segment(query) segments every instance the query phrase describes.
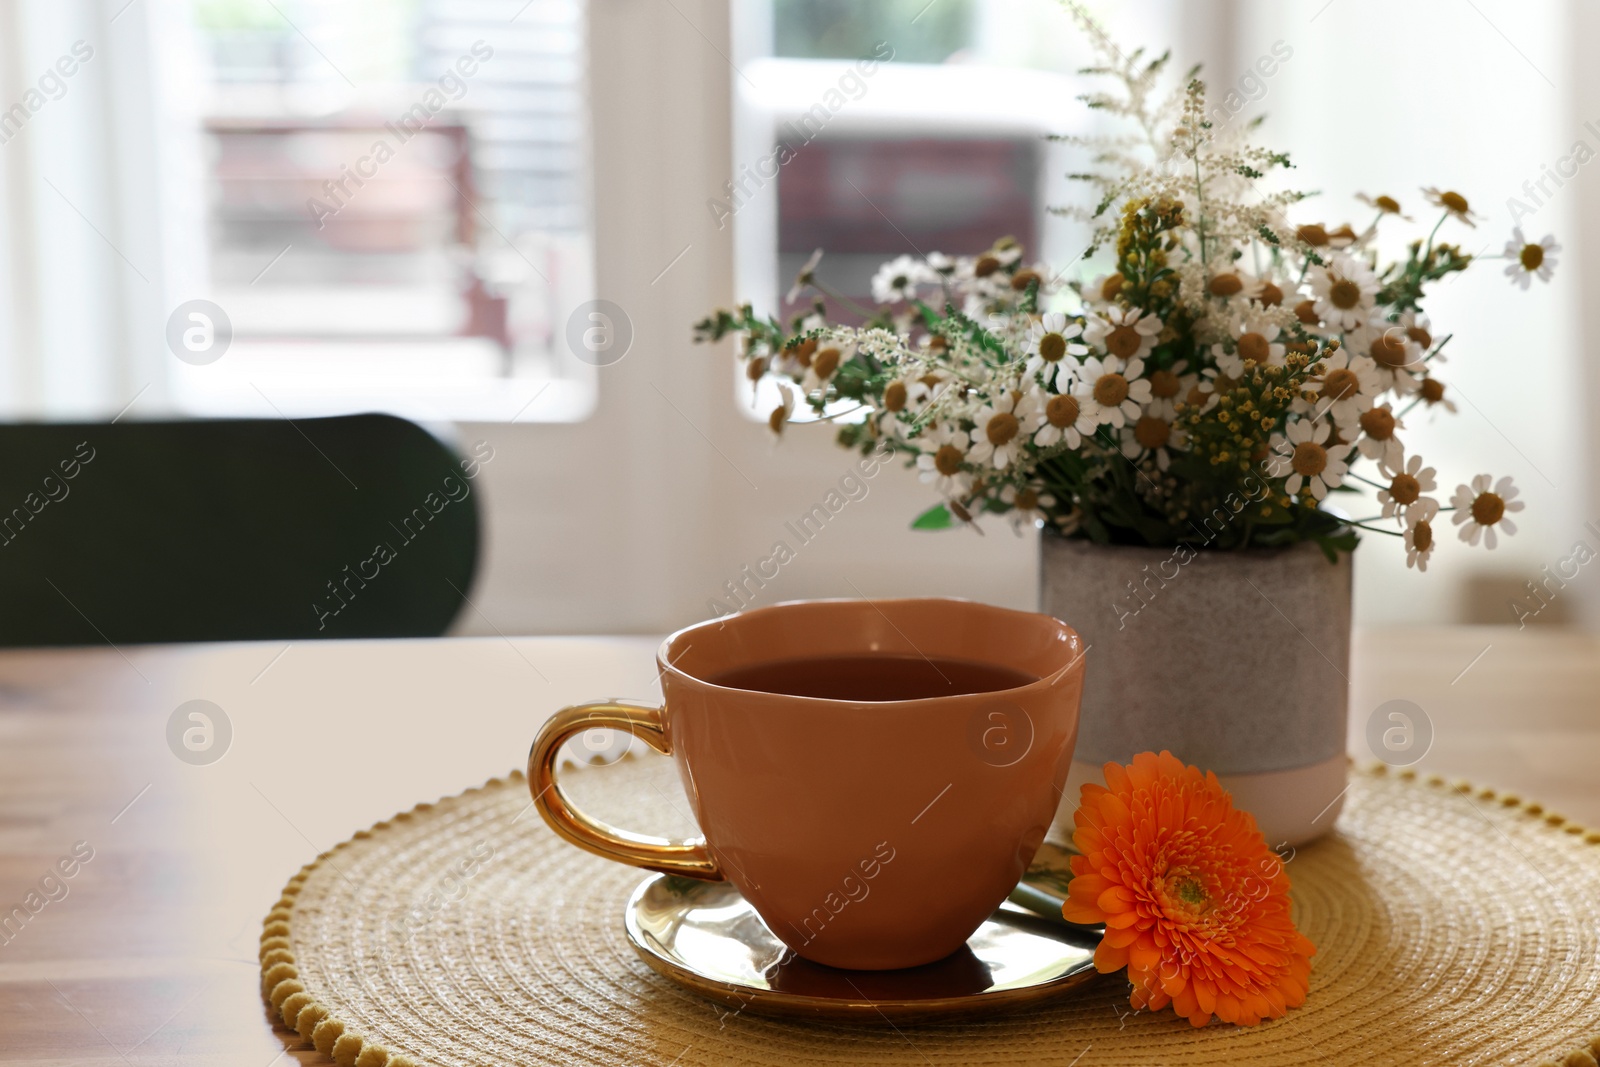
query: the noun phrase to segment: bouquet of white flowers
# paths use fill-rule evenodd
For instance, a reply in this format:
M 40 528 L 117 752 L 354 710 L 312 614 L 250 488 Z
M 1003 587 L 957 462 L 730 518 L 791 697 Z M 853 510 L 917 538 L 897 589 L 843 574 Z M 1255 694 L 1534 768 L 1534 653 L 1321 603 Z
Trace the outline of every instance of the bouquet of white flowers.
M 787 298 L 812 302 L 788 323 L 743 308 L 719 311 L 696 326 L 702 341 L 737 335 L 751 381 L 777 376 L 783 400 L 769 418 L 780 434 L 803 401 L 813 420 L 834 422 L 842 445 L 870 451 L 885 437 L 944 499 L 914 523 L 930 529 L 997 514 L 1099 542 L 1231 548 L 1317 541 L 1328 555 L 1354 548 L 1360 529 L 1403 537 L 1408 563 L 1424 570 L 1435 545 L 1434 521 L 1447 510 L 1465 542 L 1493 546 L 1523 505 L 1509 479 L 1480 474 L 1441 507 L 1435 469 L 1406 446 L 1407 417 L 1417 406 L 1455 408 L 1436 372 L 1447 343 L 1422 311 L 1426 289 L 1474 261 L 1440 236 L 1444 227 L 1476 224 L 1468 200 L 1455 191 L 1423 190 L 1439 221 L 1398 262 L 1380 262 L 1372 247 L 1378 227 L 1409 221 L 1391 196 L 1360 197 L 1375 215 L 1366 229 L 1289 220 L 1305 194 L 1261 188 L 1271 173 L 1290 167 L 1287 156 L 1247 144 L 1234 126 L 1213 130 L 1197 69 L 1154 104 L 1169 56 L 1123 55 L 1083 10 L 1069 4 L 1103 61 L 1085 73 L 1111 78 L 1116 91 L 1083 97 L 1089 106 L 1126 119 L 1138 133 L 1122 139 L 1076 139 L 1098 170 L 1073 176 L 1098 188 L 1098 205 L 1080 214 L 1096 224 L 1086 261 L 1103 249 L 1115 252 L 1110 271 L 1089 281 L 1066 281 L 1008 238 L 977 255 L 903 256 L 884 265 L 873 280 L 874 308 L 860 307 L 819 282 L 813 255 Z M 1521 284 L 1551 275 L 1557 244 L 1528 242 L 1518 230 L 1506 248 L 1507 273 Z M 1381 514 L 1356 520 L 1323 505 L 1354 478 L 1378 489 Z M 859 324 L 830 322 L 836 308 Z

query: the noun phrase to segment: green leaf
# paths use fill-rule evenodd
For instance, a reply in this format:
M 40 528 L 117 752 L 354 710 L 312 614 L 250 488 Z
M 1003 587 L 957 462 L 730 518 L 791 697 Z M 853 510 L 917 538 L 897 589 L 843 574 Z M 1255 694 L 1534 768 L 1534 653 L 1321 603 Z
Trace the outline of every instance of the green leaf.
M 951 528 L 954 524 L 954 519 L 945 504 L 941 503 L 930 508 L 915 519 L 911 524 L 911 528 L 917 530 L 941 530 Z

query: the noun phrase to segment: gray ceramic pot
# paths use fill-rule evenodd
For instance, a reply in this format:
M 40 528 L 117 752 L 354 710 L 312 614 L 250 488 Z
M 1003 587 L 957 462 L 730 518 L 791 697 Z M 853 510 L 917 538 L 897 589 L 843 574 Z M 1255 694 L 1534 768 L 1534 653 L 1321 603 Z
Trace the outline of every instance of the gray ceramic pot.
M 1270 845 L 1303 843 L 1330 829 L 1341 806 L 1346 780 L 1347 687 L 1351 622 L 1351 562 L 1347 555 L 1330 564 L 1316 545 L 1234 551 L 1101 545 L 1047 534 L 1041 540 L 1041 609 L 1076 628 L 1089 647 L 1079 740 L 1060 817 L 1068 827 L 1082 781 L 1101 781 L 1105 761 L 1127 762 L 1139 751 L 1168 749 L 1185 761 L 1217 773 L 1239 807 L 1253 812 Z

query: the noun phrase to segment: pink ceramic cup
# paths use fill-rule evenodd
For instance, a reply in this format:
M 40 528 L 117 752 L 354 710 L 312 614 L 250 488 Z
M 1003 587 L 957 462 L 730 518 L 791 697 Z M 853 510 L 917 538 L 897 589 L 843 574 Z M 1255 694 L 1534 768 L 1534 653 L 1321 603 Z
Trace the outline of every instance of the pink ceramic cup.
M 548 720 L 530 752 L 528 782 L 544 821 L 571 843 L 610 859 L 669 874 L 732 882 L 780 939 L 805 959 L 846 969 L 891 969 L 930 963 L 957 951 L 1018 882 L 1052 822 L 1071 765 L 1084 671 L 1082 641 L 1071 628 L 1051 617 L 951 599 L 794 601 L 691 626 L 667 638 L 657 655 L 665 702 L 659 709 L 607 702 L 569 707 Z M 595 726 L 625 730 L 674 759 L 704 838 L 674 843 L 607 826 L 574 809 L 555 777 L 561 743 Z M 1023 671 L 1035 680 L 999 691 L 868 702 L 816 698 L 730 688 L 709 681 L 732 669 L 771 661 L 859 655 L 961 660 Z

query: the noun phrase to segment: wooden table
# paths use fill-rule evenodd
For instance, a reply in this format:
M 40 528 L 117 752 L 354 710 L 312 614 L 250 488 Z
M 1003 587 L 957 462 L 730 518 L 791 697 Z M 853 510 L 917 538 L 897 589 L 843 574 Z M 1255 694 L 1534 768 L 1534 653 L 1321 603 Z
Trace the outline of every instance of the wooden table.
M 38 912 L 0 931 L 0 1064 L 236 1064 L 247 1067 L 321 1059 L 271 1024 L 257 996 L 258 925 L 287 876 L 322 849 L 417 801 L 459 791 L 520 764 L 541 718 L 563 704 L 604 697 L 654 698 L 654 638 L 497 638 L 0 652 L 0 919 L 31 898 Z M 1429 715 L 1435 740 L 1418 768 L 1520 791 L 1581 822 L 1600 826 L 1600 637 L 1484 628 L 1366 632 L 1358 636 L 1352 680 L 1352 753 L 1370 759 L 1364 740 L 1368 716 L 1386 700 L 1410 699 Z M 167 742 L 169 718 L 190 700 L 210 701 L 225 713 L 232 735 L 224 756 L 202 766 L 181 761 Z

